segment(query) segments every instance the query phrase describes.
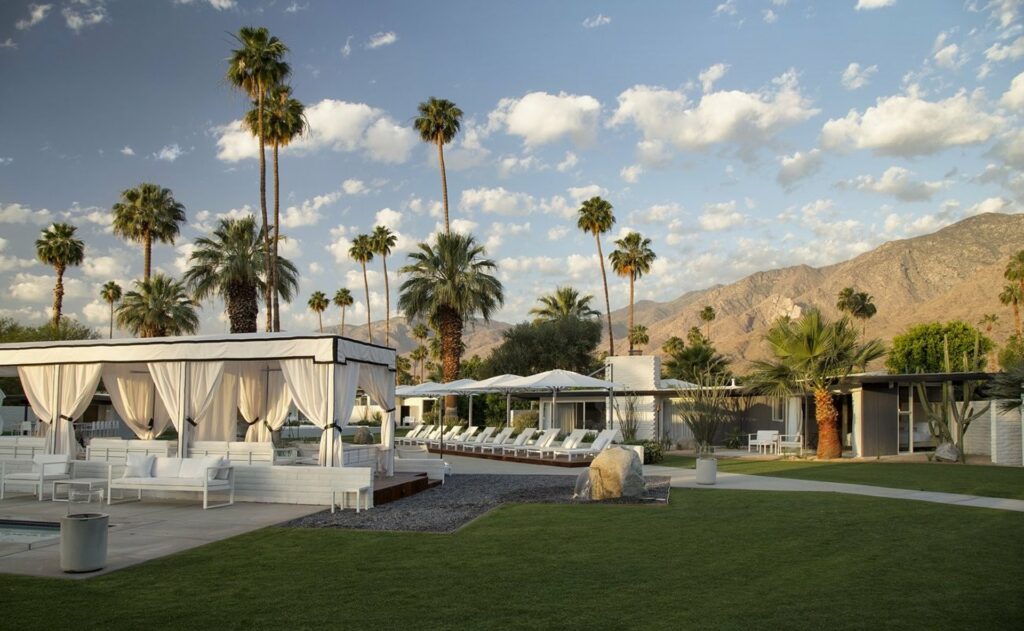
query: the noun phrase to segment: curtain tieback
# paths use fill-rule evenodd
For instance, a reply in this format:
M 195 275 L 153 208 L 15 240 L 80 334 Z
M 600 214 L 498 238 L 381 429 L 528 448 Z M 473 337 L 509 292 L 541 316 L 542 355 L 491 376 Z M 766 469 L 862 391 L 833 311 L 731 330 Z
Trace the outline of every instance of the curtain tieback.
M 324 431 L 331 429 L 336 429 L 340 431 L 342 428 L 342 426 L 337 424 L 337 422 L 332 422 L 324 427 Z
M 151 417 L 148 421 L 147 424 L 147 428 L 150 432 L 154 429 L 155 419 Z
M 274 431 L 274 428 L 270 425 L 268 421 L 264 420 L 263 423 L 269 431 Z
M 192 417 L 186 417 L 185 419 L 187 423 L 189 423 L 192 427 L 196 427 L 197 423 L 194 421 Z
M 68 422 L 73 422 L 73 418 L 63 414 L 60 414 L 59 417 L 62 420 L 64 420 Z
M 389 408 L 384 410 L 385 413 L 391 413 L 395 411 L 397 409 L 393 406 Z
M 244 421 L 248 424 L 247 425 L 251 426 L 255 425 L 259 423 L 261 419 L 257 416 L 253 421 Z

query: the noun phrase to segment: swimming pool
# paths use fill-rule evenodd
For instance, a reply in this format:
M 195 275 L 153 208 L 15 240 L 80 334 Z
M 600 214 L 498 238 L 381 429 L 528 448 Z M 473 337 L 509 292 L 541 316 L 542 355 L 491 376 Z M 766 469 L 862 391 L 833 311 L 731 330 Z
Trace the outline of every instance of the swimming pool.
M 0 520 L 0 542 L 7 543 L 21 543 L 31 545 L 59 536 L 60 532 L 59 523 L 30 521 Z

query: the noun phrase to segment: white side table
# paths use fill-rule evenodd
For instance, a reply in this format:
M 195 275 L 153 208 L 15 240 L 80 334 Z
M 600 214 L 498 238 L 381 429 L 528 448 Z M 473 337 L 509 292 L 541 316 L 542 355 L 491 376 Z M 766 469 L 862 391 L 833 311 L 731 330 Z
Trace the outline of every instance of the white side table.
M 71 489 L 75 489 L 89 491 L 100 489 L 107 491 L 107 478 L 79 478 L 75 479 L 58 480 L 54 482 L 52 497 L 52 501 L 57 502 L 67 502 L 69 497 L 69 493 Z M 59 496 L 58 487 L 66 487 L 63 492 L 63 496 Z

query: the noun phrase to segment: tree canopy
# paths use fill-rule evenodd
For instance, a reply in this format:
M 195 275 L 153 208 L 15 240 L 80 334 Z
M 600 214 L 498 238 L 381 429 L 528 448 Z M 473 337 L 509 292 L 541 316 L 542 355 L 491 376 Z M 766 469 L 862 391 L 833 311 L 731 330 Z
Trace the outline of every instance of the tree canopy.
M 945 340 L 948 339 L 949 353 L 953 366 L 958 370 L 962 369 L 964 356 L 974 357 L 967 369 L 972 370 L 980 370 L 985 368 L 987 354 L 993 347 L 993 342 L 976 328 L 964 321 L 954 320 L 946 323 L 937 322 L 914 325 L 901 334 L 894 337 L 886 362 L 886 367 L 890 373 L 938 373 L 945 372 Z M 978 352 L 976 357 L 974 351 L 977 342 Z
M 597 319 L 587 318 L 565 317 L 552 320 L 543 320 L 518 324 L 504 331 L 504 341 L 492 353 L 488 359 L 486 373 L 490 375 L 505 373 L 528 375 L 554 369 L 570 370 L 586 374 L 598 367 L 599 363 L 594 354 L 601 339 L 602 325 Z

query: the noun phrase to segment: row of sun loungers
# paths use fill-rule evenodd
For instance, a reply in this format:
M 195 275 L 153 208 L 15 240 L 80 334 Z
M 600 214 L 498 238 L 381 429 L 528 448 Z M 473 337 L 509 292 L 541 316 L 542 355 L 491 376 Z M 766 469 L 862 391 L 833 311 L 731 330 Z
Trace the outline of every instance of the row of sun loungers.
M 480 428 L 476 426 L 466 427 L 454 426 L 445 431 L 443 427 L 420 424 L 415 426 L 406 436 L 395 440 L 399 444 L 439 448 L 443 445 L 445 450 L 529 458 L 556 458 L 563 456 L 571 460 L 590 457 L 609 447 L 620 435 L 618 430 L 602 430 L 589 446 L 584 447 L 582 442 L 585 437 L 593 432 L 589 430 L 574 430 L 562 441 L 556 443 L 560 430 L 556 429 L 537 430 L 532 428 L 524 429 L 518 436 L 512 437 L 513 428 L 499 429 L 495 427 Z

